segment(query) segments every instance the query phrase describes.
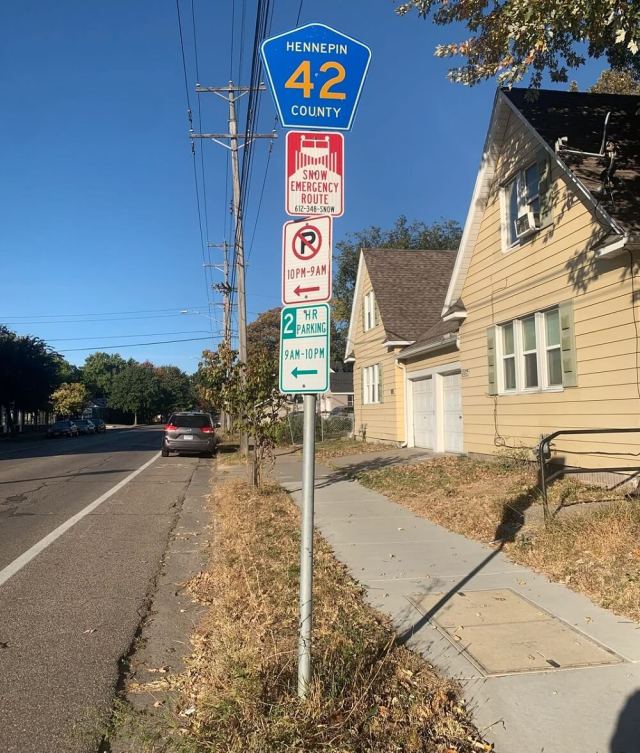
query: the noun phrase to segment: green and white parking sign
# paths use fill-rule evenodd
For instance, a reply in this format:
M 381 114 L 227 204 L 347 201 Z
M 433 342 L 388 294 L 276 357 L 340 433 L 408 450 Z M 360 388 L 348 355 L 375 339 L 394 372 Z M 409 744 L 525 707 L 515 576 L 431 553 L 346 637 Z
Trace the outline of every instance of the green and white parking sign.
M 329 307 L 326 303 L 317 305 L 284 307 L 281 312 L 280 345 L 280 370 L 279 379 L 281 392 L 301 394 L 326 392 L 329 388 L 330 342 L 330 318 Z

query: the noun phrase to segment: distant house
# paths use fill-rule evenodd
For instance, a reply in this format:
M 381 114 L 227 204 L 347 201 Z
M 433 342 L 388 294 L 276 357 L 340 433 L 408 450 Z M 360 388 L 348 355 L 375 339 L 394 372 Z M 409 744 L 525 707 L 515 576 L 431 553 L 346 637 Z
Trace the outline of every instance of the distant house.
M 363 249 L 360 256 L 347 340 L 346 361 L 354 361 L 354 390 L 355 434 L 364 439 L 394 443 L 406 443 L 405 394 L 405 367 L 398 362 L 398 355 L 406 347 L 415 343 L 425 330 L 439 323 L 445 295 L 455 260 L 455 252 L 438 250 Z
M 107 403 L 108 403 L 107 398 L 91 398 L 83 413 L 83 417 L 89 419 L 93 417 L 103 419 L 101 420 L 106 420 L 108 410 Z
M 640 427 L 640 325 L 638 268 L 640 245 L 640 96 L 540 91 L 532 98 L 526 90 L 514 89 L 497 93 L 463 236 L 442 303 L 441 316 L 433 317 L 423 307 L 434 299 L 442 269 L 425 272 L 431 283 L 422 293 L 419 284 L 411 287 L 400 273 L 403 256 L 378 251 L 362 253 L 347 350 L 355 360 L 356 423 L 365 426 L 367 436 L 431 448 L 487 455 L 502 447 L 535 448 L 541 435 L 564 429 L 633 428 Z M 632 464 L 640 449 L 638 434 L 568 437 L 561 444 L 569 464 L 597 467 Z M 417 312 L 421 312 L 419 333 L 415 333 Z
M 331 364 L 330 379 L 330 390 L 320 396 L 319 405 L 319 411 L 322 413 L 329 413 L 336 408 L 352 408 L 354 403 L 353 373 L 351 370 L 346 371 L 342 365 L 337 363 Z

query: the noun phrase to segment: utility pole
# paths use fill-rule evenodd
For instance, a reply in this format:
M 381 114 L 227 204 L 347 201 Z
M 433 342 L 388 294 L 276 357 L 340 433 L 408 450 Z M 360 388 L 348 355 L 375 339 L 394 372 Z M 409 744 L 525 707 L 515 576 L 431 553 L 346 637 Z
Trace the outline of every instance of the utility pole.
M 238 319 L 239 359 L 241 363 L 247 364 L 246 303 L 244 241 L 238 151 L 257 138 L 276 138 L 275 131 L 269 134 L 238 133 L 236 107 L 237 100 L 252 91 L 265 91 L 265 85 L 261 83 L 256 87 L 235 86 L 231 80 L 226 87 L 206 87 L 196 84 L 196 93 L 213 93 L 226 100 L 229 106 L 228 133 L 205 133 L 201 134 L 191 133 L 189 137 L 211 140 L 230 150 L 231 154 L 233 189 L 233 210 L 235 222 L 234 244 L 235 252 L 235 271 L 238 296 Z M 241 437 L 241 453 L 246 456 L 248 452 L 248 436 L 244 432 Z
M 213 264 L 207 265 L 222 272 L 223 276 L 223 282 L 213 284 L 212 288 L 223 295 L 223 329 L 222 331 L 223 341 L 227 347 L 231 348 L 231 294 L 232 290 L 229 279 L 229 244 L 225 241 L 220 244 L 215 244 L 210 242 L 206 243 L 209 248 L 219 248 L 223 250 L 224 257 L 222 265 L 218 264 Z M 222 427 L 225 432 L 230 430 L 231 426 L 230 417 L 225 410 L 221 410 L 220 417 Z
M 216 291 L 222 294 L 223 298 L 223 340 L 229 347 L 231 344 L 231 315 L 230 295 L 232 291 L 229 278 L 229 245 L 225 240 L 222 244 L 207 243 L 208 248 L 219 248 L 223 250 L 223 265 L 215 264 L 207 265 L 222 272 L 223 276 L 223 282 L 211 285 Z

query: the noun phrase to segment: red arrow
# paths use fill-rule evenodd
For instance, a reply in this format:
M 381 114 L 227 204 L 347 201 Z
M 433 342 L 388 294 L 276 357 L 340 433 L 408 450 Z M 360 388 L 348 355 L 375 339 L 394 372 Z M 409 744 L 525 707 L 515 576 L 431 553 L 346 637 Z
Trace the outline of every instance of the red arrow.
M 316 292 L 320 290 L 320 286 L 303 288 L 299 286 L 294 289 L 294 293 L 298 296 L 299 296 L 303 293 L 305 293 Z

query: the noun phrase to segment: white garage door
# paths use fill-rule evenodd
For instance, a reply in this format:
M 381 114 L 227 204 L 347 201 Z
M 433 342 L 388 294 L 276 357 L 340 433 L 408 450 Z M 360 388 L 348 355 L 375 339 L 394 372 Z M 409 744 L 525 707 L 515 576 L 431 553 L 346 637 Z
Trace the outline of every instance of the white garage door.
M 414 436 L 414 445 L 418 447 L 432 449 L 435 445 L 435 404 L 432 378 L 413 381 L 413 414 Z
M 443 376 L 444 406 L 444 435 L 445 451 L 463 452 L 463 428 L 462 411 L 461 388 L 461 374 L 459 372 Z

